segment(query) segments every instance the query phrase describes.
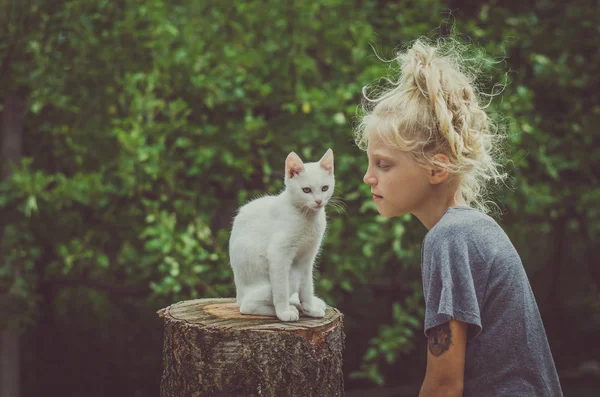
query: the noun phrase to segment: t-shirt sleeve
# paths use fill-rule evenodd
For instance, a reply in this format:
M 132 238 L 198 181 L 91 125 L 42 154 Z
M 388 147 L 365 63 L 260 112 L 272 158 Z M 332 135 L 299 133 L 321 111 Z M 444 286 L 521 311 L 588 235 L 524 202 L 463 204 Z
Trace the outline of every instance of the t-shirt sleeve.
M 426 308 L 425 312 L 424 327 L 425 332 L 452 319 L 469 324 L 468 339 L 470 340 L 477 336 L 482 329 L 480 312 L 476 289 L 473 278 L 471 262 L 474 258 L 469 258 L 468 240 L 463 236 L 438 230 L 429 240 L 424 242 L 422 271 L 424 295 Z

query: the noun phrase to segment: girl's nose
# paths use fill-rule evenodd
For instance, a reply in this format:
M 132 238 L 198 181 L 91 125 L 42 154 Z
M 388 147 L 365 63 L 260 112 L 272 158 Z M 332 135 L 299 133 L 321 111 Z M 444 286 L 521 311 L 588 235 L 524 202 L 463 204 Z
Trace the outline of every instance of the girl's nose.
M 369 174 L 369 173 L 368 169 L 363 178 L 364 183 L 368 184 L 369 185 L 374 185 L 376 182 L 375 178 Z

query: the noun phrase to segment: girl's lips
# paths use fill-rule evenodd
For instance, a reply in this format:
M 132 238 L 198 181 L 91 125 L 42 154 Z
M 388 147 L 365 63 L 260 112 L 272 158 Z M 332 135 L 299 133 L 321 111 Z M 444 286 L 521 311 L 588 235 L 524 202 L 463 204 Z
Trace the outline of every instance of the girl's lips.
M 377 196 L 379 195 L 372 194 L 373 201 L 374 200 L 378 200 L 384 198 L 381 196 Z

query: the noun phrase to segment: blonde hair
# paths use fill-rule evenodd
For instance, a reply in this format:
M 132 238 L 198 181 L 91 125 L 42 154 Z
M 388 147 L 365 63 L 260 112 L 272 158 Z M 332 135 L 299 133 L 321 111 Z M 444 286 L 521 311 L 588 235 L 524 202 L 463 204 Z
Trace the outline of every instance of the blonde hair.
M 423 167 L 435 168 L 440 167 L 447 168 L 453 178 L 458 178 L 458 194 L 467 204 L 485 212 L 490 212 L 489 201 L 485 199 L 489 182 L 500 182 L 506 178 L 499 161 L 503 136 L 486 111 L 487 104 L 483 104 L 482 97 L 492 97 L 477 90 L 476 80 L 483 58 L 465 56 L 471 49 L 455 40 L 446 38 L 431 44 L 427 39 L 418 39 L 408 50 L 399 53 L 395 59 L 400 65 L 400 74 L 397 82 L 386 79 L 392 86 L 377 93 L 373 99 L 368 96 L 370 85 L 363 88 L 363 114 L 355 133 L 356 144 L 365 151 L 370 137 L 375 135 L 385 144 L 411 154 L 414 160 Z M 444 163 L 434 156 L 439 153 L 446 154 L 451 164 Z

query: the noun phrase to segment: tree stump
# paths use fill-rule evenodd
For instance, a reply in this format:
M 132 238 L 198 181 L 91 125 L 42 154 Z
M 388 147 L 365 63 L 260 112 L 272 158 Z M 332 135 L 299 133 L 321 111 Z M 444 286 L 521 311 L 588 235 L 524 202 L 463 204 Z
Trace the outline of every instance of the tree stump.
M 241 315 L 234 299 L 200 299 L 180 302 L 158 312 L 164 320 L 163 372 L 161 382 L 161 397 L 214 396 L 242 397 L 259 396 L 285 397 L 290 396 L 308 397 L 313 396 L 343 396 L 344 390 L 342 367 L 342 356 L 344 340 L 343 325 L 343 313 L 328 305 L 324 319 L 302 317 L 296 322 L 282 322 L 274 317 Z

